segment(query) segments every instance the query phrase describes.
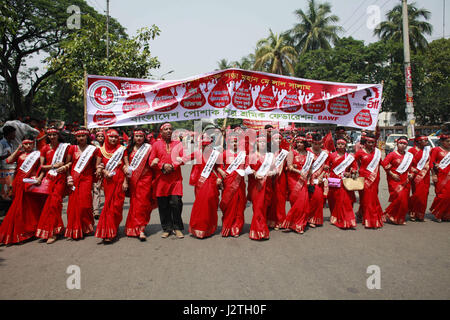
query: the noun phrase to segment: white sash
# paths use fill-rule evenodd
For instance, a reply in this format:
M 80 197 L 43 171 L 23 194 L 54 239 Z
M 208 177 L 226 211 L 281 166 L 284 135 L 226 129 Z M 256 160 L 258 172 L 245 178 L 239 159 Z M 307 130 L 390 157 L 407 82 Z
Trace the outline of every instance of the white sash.
M 313 162 L 314 158 L 314 154 L 312 152 L 308 151 L 307 152 L 307 156 L 305 162 L 301 171 L 303 173 L 307 173 L 309 170 Z
M 278 168 L 283 162 L 287 156 L 289 152 L 286 150 L 282 149 L 280 153 L 278 155 L 275 160 L 275 168 Z
M 65 152 L 67 148 L 70 144 L 68 143 L 60 143 L 57 149 L 54 154 L 53 158 L 52 159 L 52 165 L 63 161 Z M 55 169 L 51 169 L 48 173 L 53 176 L 56 176 L 57 174 L 57 173 Z
M 328 155 L 325 151 L 322 151 L 318 158 L 314 162 L 312 166 L 312 173 L 314 173 L 322 166 L 326 159 L 327 159 Z
M 442 170 L 446 168 L 450 163 L 450 152 L 448 152 L 444 158 L 440 161 L 439 165 L 439 169 L 443 169 Z
M 28 173 L 30 169 L 34 166 L 35 162 L 40 158 L 40 151 L 34 151 L 28 155 L 22 164 L 20 168 L 20 170 L 24 172 L 24 173 Z
M 401 174 L 405 172 L 409 167 L 412 161 L 414 156 L 410 152 L 406 152 L 404 156 L 402 161 L 396 171 Z
M 347 169 L 349 165 L 350 165 L 353 163 L 354 159 L 353 155 L 348 155 L 344 161 L 336 167 L 333 171 L 336 175 L 339 175 Z
M 381 158 L 381 151 L 377 148 L 375 148 L 375 152 L 374 156 L 372 160 L 367 167 L 367 170 L 372 173 L 374 172 L 378 165 Z
M 81 173 L 84 169 L 88 163 L 96 149 L 96 147 L 92 145 L 88 145 L 84 151 L 82 153 L 75 167 L 74 166 L 74 171 L 78 173 Z
M 200 176 L 206 179 L 208 178 L 215 164 L 220 153 L 218 150 L 213 150 L 209 157 L 209 158 Z
M 129 168 L 129 172 L 130 174 L 139 167 L 139 166 L 150 148 L 150 144 L 146 143 L 144 143 L 137 151 L 134 156 L 130 164 Z
M 107 163 L 105 169 L 106 171 L 110 172 L 110 175 L 112 175 L 112 171 L 116 168 L 122 158 L 123 155 L 126 147 L 122 146 L 117 149 Z
M 263 177 L 266 176 L 271 166 L 273 160 L 274 154 L 269 152 L 265 154 L 265 157 L 263 162 L 261 166 L 257 172 L 256 175 L 263 176 Z
M 233 161 L 229 166 L 226 171 L 229 175 L 230 174 L 236 170 L 242 163 L 245 159 L 245 151 L 240 151 L 236 158 Z
M 420 172 L 424 167 L 429 158 L 430 152 L 431 147 L 430 146 L 426 146 L 423 150 L 423 152 L 421 160 L 418 162 L 417 167 L 417 168 Z

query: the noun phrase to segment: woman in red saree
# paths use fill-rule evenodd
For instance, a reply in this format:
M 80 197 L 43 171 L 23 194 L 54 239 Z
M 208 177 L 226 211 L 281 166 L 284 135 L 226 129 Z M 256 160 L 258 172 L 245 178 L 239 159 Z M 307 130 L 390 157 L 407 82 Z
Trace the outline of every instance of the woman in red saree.
M 323 208 L 328 190 L 326 177 L 327 177 L 329 167 L 328 162 L 329 161 L 328 157 L 329 155 L 327 150 L 321 148 L 323 141 L 321 134 L 312 134 L 312 147 L 307 150 L 314 154 L 314 161 L 311 167 L 310 185 L 314 185 L 314 192 L 311 194 L 309 199 L 310 203 L 309 207 L 310 209 L 309 220 L 308 222 L 310 227 L 314 227 L 323 225 Z
M 249 156 L 249 162 L 252 173 L 248 179 L 249 183 L 248 188 L 249 197 L 252 203 L 253 211 L 253 215 L 250 230 L 249 238 L 253 240 L 258 240 L 269 239 L 269 231 L 267 223 L 267 212 L 271 202 L 273 194 L 273 185 L 271 179 L 275 172 L 269 170 L 272 167 L 274 158 L 272 153 L 266 152 L 267 142 L 266 137 L 258 137 L 256 144 L 257 150 Z
M 357 171 L 357 166 L 353 155 L 346 153 L 346 147 L 347 141 L 343 139 L 338 139 L 336 143 L 336 151 L 329 156 L 329 163 L 330 167 L 329 178 L 333 179 L 337 179 L 341 182 L 339 187 L 334 187 L 329 182 L 329 188 L 328 201 L 331 213 L 330 223 L 342 229 L 350 229 L 356 227 L 356 221 L 355 214 L 353 210 L 353 204 L 356 199 L 353 191 L 346 190 L 341 180 L 345 177 L 350 177 L 351 174 Z
M 67 194 L 66 173 L 70 167 L 70 163 L 66 161 L 69 147 L 69 143 L 61 143 L 59 140 L 59 130 L 55 128 L 51 128 L 46 131 L 51 144 L 45 145 L 41 151 L 41 168 L 46 174 L 46 179 L 49 179 L 49 193 L 39 220 L 38 226 L 36 232 L 36 237 L 47 239 L 47 244 L 54 243 L 58 236 L 62 235 L 64 231 L 64 226 L 62 218 L 63 197 Z
M 153 173 L 149 163 L 151 150 L 151 145 L 147 143 L 145 132 L 142 130 L 135 130 L 133 133 L 133 140 L 128 149 L 130 166 L 127 178 L 129 182 L 130 206 L 126 222 L 125 229 L 126 235 L 132 237 L 137 237 L 142 241 L 146 241 L 145 229 L 149 222 L 152 210 L 156 207 L 156 200 L 152 196 L 152 189 Z
M 203 150 L 197 150 L 191 155 L 191 159 L 195 159 L 196 163 L 192 167 L 189 184 L 195 186 L 195 200 L 192 208 L 189 226 L 189 231 L 194 237 L 201 238 L 209 237 L 214 234 L 217 228 L 217 219 L 218 221 L 217 211 L 219 203 L 219 185 L 223 182 L 216 170 L 218 166 L 216 163 L 220 153 L 210 147 L 212 140 L 208 137 L 203 136 L 200 142 Z
M 292 230 L 300 234 L 304 233 L 306 227 L 309 219 L 309 199 L 307 183 L 313 158 L 313 154 L 307 151 L 308 144 L 304 135 L 295 138 L 293 145 L 294 148 L 290 150 L 287 160 L 287 179 L 289 194 L 289 199 L 291 203 L 291 208 L 288 212 L 284 221 L 281 226 L 284 232 L 288 232 Z
M 359 167 L 359 176 L 364 177 L 364 189 L 359 192 L 360 198 L 360 202 L 359 213 L 361 217 L 363 225 L 367 228 L 379 228 L 383 227 L 383 211 L 380 204 L 378 196 L 378 190 L 380 178 L 379 170 L 381 157 L 381 151 L 375 147 L 376 143 L 375 135 L 371 133 L 366 133 L 360 149 L 355 153 L 355 159 Z
M 276 173 L 272 177 L 273 190 L 275 191 L 273 195 L 272 200 L 268 209 L 267 222 L 269 228 L 274 228 L 274 230 L 279 230 L 286 217 L 287 184 L 286 167 L 286 162 L 284 159 L 281 164 L 279 164 L 278 168 L 274 168 Z M 287 156 L 289 148 L 287 141 L 283 140 L 279 133 L 275 133 L 271 139 L 271 152 L 274 153 L 274 159 L 282 155 L 283 151 Z
M 93 200 L 91 191 L 93 186 L 97 152 L 97 148 L 90 144 L 90 135 L 88 130 L 84 128 L 79 128 L 75 133 L 77 144 L 70 146 L 68 153 L 68 162 L 72 163 L 70 174 L 67 178 L 67 184 L 70 191 L 67 209 L 67 224 L 65 232 L 65 237 L 75 239 L 81 239 L 88 234 L 93 233 L 94 229 Z
M 450 135 L 446 134 L 440 135 L 440 142 L 441 146 L 433 148 L 430 161 L 433 169 L 432 180 L 435 186 L 435 191 L 436 195 L 434 200 L 430 209 L 432 214 L 433 214 L 438 222 L 445 221 L 450 221 Z
M 23 181 L 23 179 L 30 178 L 35 179 L 37 185 L 40 185 L 43 177 L 43 171 L 38 174 L 38 170 L 40 163 L 40 151 L 33 151 L 34 142 L 31 138 L 27 137 L 22 140 L 22 144 L 6 159 L 7 164 L 17 162 L 15 177 L 13 181 L 13 201 L 0 227 L 0 243 L 7 245 L 15 243 L 19 243 L 33 237 L 36 231 L 40 213 L 41 213 L 45 200 L 45 196 L 33 193 L 25 192 L 28 184 Z
M 110 243 L 116 238 L 119 225 L 122 220 L 123 205 L 125 197 L 125 192 L 128 188 L 128 184 L 124 172 L 128 172 L 128 160 L 127 153 L 124 147 L 120 145 L 118 131 L 111 129 L 107 131 L 104 145 L 100 149 L 96 164 L 97 169 L 96 174 L 98 178 L 103 177 L 103 184 L 105 196 L 105 201 L 95 233 L 95 237 L 102 238 L 104 243 Z
M 218 170 L 222 176 L 224 188 L 219 206 L 223 214 L 222 219 L 222 225 L 221 236 L 226 237 L 230 236 L 239 237 L 244 224 L 244 213 L 247 201 L 246 196 L 246 186 L 243 172 L 245 169 L 248 162 L 244 148 L 238 149 L 238 138 L 235 134 L 228 137 L 227 148 L 222 155 L 223 162 Z
M 381 163 L 387 174 L 388 187 L 390 195 L 389 200 L 391 202 L 385 211 L 385 219 L 387 219 L 394 224 L 406 224 L 406 215 L 409 209 L 408 201 L 410 189 L 410 182 L 412 175 L 410 172 L 410 167 L 414 156 L 410 153 L 405 151 L 408 143 L 407 137 L 402 136 L 397 141 L 397 150 L 390 153 L 386 157 Z
M 409 202 L 410 220 L 413 221 L 424 221 L 425 212 L 426 210 L 430 184 L 430 158 L 431 148 L 428 144 L 428 137 L 425 135 L 417 135 L 415 139 L 415 147 L 407 150 L 414 155 L 411 171 L 415 174 L 414 178 L 411 182 L 412 192 Z

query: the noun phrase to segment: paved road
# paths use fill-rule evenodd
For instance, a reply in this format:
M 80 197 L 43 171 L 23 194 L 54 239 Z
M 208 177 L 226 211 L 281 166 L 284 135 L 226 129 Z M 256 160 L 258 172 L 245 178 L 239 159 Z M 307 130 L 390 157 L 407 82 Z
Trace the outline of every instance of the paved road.
M 450 253 L 449 223 L 435 223 L 428 214 L 424 223 L 408 222 L 406 226 L 387 225 L 380 230 L 366 230 L 359 223 L 356 230 L 341 230 L 329 224 L 329 210 L 325 209 L 325 223 L 323 227 L 308 230 L 304 235 L 272 231 L 270 240 L 261 242 L 251 241 L 248 236 L 251 219 L 251 206 L 245 210 L 246 223 L 241 238 L 222 238 L 218 232 L 212 237 L 201 240 L 188 236 L 183 239 L 170 238 L 162 240 L 159 216 L 157 210 L 153 211 L 147 231 L 149 237 L 147 242 L 140 242 L 136 239 L 124 237 L 124 227 L 128 205 L 127 201 L 120 230 L 121 239 L 112 245 L 103 245 L 99 239 L 91 237 L 78 241 L 60 240 L 51 245 L 34 240 L 24 244 L 0 248 L 0 299 L 450 299 Z M 183 217 L 186 233 L 193 201 L 193 188 L 187 185 L 190 167 L 186 166 L 183 170 L 185 180 Z M 66 281 L 70 275 L 65 272 L 70 265 L 80 266 L 81 289 L 67 289 Z M 371 274 L 367 273 L 367 267 L 376 264 L 380 269 L 381 289 L 368 290 L 366 283 Z M 384 173 L 381 188 L 382 207 L 386 208 L 388 196 Z M 431 190 L 429 204 L 435 195 Z M 65 211 L 63 217 L 66 223 Z

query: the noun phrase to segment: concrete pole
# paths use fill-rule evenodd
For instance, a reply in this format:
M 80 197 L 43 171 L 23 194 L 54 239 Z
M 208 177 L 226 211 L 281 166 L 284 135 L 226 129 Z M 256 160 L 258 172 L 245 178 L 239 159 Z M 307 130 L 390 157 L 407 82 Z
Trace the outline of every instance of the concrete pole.
M 408 15 L 407 4 L 407 0 L 402 0 L 402 7 L 403 29 L 404 60 L 405 80 L 406 102 L 407 131 L 408 138 L 413 138 L 415 135 L 414 128 L 415 122 L 413 100 L 412 81 L 412 77 L 410 59 L 409 31 Z

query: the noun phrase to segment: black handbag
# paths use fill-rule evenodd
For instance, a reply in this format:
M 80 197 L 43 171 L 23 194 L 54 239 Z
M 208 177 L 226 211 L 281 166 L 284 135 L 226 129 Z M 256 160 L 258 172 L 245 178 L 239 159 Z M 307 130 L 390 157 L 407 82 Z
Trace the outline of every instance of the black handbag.
M 309 185 L 307 186 L 308 190 L 308 193 L 313 194 L 315 190 L 315 185 Z

